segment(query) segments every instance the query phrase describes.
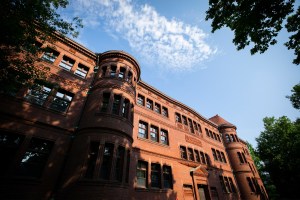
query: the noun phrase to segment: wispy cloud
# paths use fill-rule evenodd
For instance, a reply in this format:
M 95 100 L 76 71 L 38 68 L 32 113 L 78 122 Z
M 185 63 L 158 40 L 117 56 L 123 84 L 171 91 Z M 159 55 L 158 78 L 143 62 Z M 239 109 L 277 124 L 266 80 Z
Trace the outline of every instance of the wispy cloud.
M 78 15 L 83 16 L 85 26 L 97 26 L 101 23 L 108 32 L 114 36 L 118 35 L 128 41 L 131 48 L 143 58 L 153 62 L 166 69 L 179 70 L 187 70 L 199 65 L 216 53 L 216 49 L 212 48 L 205 40 L 208 35 L 203 32 L 199 27 L 186 24 L 181 21 L 174 19 L 168 19 L 160 14 L 151 6 L 147 4 L 141 5 L 137 5 L 130 0 L 88 0 L 76 0 L 76 9 Z

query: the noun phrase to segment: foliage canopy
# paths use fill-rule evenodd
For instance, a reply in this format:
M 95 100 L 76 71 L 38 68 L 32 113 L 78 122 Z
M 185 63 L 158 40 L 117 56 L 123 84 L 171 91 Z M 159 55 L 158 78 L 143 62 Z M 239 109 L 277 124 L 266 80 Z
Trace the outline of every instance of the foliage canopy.
M 37 59 L 36 55 L 40 49 L 35 45 L 36 39 L 45 40 L 54 39 L 53 34 L 54 32 L 58 32 L 64 35 L 66 34 L 70 34 L 75 37 L 78 35 L 77 28 L 82 27 L 80 19 L 74 18 L 72 22 L 68 22 L 61 18 L 57 11 L 58 8 L 65 8 L 68 4 L 68 0 L 46 0 L 42 1 L 38 0 L 1 0 L 0 24 L 1 28 L 0 35 L 0 89 L 1 92 L 11 91 L 22 85 L 31 83 L 33 80 L 37 79 L 44 78 L 45 74 L 42 69 L 38 68 L 33 65 Z
M 298 85 L 295 85 L 291 91 L 292 91 L 292 95 L 291 96 L 287 96 L 287 98 L 289 98 L 294 108 L 299 110 L 300 108 L 300 83 L 296 84 Z
M 273 117 L 267 117 L 263 119 L 264 125 L 264 130 L 256 140 L 258 145 L 257 148 L 257 152 L 259 157 L 264 164 L 264 170 L 269 173 L 271 179 L 276 187 L 281 198 L 296 198 L 300 196 L 300 192 L 298 187 L 300 178 L 300 173 L 299 169 L 300 163 L 300 119 L 293 122 L 289 119 L 284 116 L 277 119 Z
M 234 31 L 234 37 L 233 42 L 237 47 L 238 50 L 244 49 L 247 45 L 254 44 L 250 51 L 251 54 L 260 53 L 264 53 L 269 47 L 269 46 L 277 43 L 276 37 L 282 28 L 286 19 L 286 24 L 285 26 L 288 32 L 292 34 L 289 38 L 289 41 L 284 44 L 289 48 L 287 49 L 293 49 L 296 57 L 293 61 L 293 63 L 298 65 L 300 62 L 300 5 L 295 12 L 294 8 L 295 0 L 225 0 L 209 0 L 209 8 L 206 12 L 206 20 L 212 19 L 212 33 L 223 27 L 227 27 Z

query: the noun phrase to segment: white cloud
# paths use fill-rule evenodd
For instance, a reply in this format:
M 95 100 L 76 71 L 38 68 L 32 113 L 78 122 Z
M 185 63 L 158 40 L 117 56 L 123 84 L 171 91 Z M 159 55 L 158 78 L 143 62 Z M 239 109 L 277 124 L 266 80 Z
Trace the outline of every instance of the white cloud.
M 147 4 L 140 6 L 135 5 L 131 0 L 77 0 L 75 9 L 76 8 L 77 13 L 84 12 L 84 18 L 83 18 L 85 26 L 96 26 L 104 22 L 105 29 L 113 36 L 118 35 L 124 39 L 127 40 L 131 48 L 138 54 L 144 58 L 157 64 L 163 68 L 181 71 L 182 70 L 192 69 L 200 64 L 205 60 L 209 59 L 212 55 L 216 53 L 216 50 L 207 44 L 205 40 L 207 36 L 199 27 L 185 24 L 181 21 L 173 19 L 170 20 L 165 17 L 160 15 L 154 8 Z

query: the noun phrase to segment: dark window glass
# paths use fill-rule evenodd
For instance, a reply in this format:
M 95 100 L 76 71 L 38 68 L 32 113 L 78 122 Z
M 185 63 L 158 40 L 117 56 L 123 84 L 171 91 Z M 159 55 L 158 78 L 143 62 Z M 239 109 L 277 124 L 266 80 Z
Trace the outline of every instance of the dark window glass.
M 224 181 L 223 176 L 219 176 L 220 183 L 222 188 L 223 192 L 227 192 L 226 189 Z
M 188 159 L 194 161 L 194 158 L 193 149 L 189 148 L 188 149 Z
M 75 75 L 77 75 L 83 78 L 85 78 L 89 70 L 89 68 L 79 63 L 79 64 L 75 72 Z
M 116 71 L 117 67 L 115 66 L 111 66 L 110 77 L 115 77 L 116 75 Z
M 205 128 L 206 135 L 209 137 L 210 137 L 209 132 L 207 128 Z
M 175 113 L 175 117 L 176 121 L 177 122 L 181 123 L 182 122 L 181 119 L 181 115 L 179 113 Z
M 198 129 L 197 125 L 195 121 L 193 121 L 193 125 L 195 130 L 198 131 Z
M 194 133 L 194 129 L 193 125 L 192 120 L 188 118 L 188 123 L 190 128 L 190 132 L 193 133 Z
M 247 161 L 244 153 L 242 153 L 242 158 L 243 156 L 244 163 L 247 163 Z
M 105 77 L 106 76 L 107 66 L 103 66 L 102 69 L 101 73 L 101 77 Z
M 103 180 L 104 179 L 108 180 L 110 177 L 111 168 L 112 164 L 113 152 L 114 145 L 109 143 L 106 143 L 104 148 L 103 159 L 101 167 L 100 176 Z
M 255 192 L 255 189 L 250 177 L 247 177 L 247 181 L 250 188 L 251 192 Z
M 138 137 L 143 138 L 148 138 L 148 124 L 144 122 L 140 121 L 139 124 L 139 128 Z
M 103 98 L 102 103 L 101 112 L 107 112 L 109 104 L 110 94 L 111 93 L 103 93 Z
M 132 83 L 132 72 L 129 71 L 127 77 L 126 81 L 129 81 L 127 82 Z
M 217 155 L 217 159 L 218 161 L 222 161 L 222 160 L 221 156 L 220 151 L 216 150 Z
M 244 163 L 244 161 L 240 152 L 237 152 L 238 157 L 241 163 Z
M 52 89 L 49 87 L 41 85 L 35 84 L 29 90 L 26 96 L 25 97 L 26 100 L 30 102 L 35 104 L 42 105 L 44 104 Z
M 151 166 L 151 187 L 153 187 L 160 188 L 161 186 L 160 176 L 161 174 L 160 169 L 161 171 L 160 166 L 161 165 L 152 163 Z
M 119 180 L 117 181 L 122 182 L 123 174 L 124 157 L 125 155 L 125 148 L 121 146 L 119 146 L 117 152 L 117 157 L 115 171 L 115 176 L 116 180 Z
M 166 107 L 162 107 L 162 115 L 166 117 L 168 117 L 168 109 Z
M 184 116 L 182 116 L 182 120 L 184 125 L 188 125 L 187 122 L 187 118 Z
M 211 161 L 209 155 L 207 154 L 205 154 L 206 163 L 209 167 L 211 165 Z
M 212 149 L 212 153 L 213 153 L 214 160 L 218 160 L 217 155 L 215 149 Z
M 21 176 L 25 176 L 39 178 L 42 174 L 47 162 L 51 152 L 54 142 L 36 138 L 32 138 L 28 147 L 21 161 L 17 174 Z
M 125 99 L 122 106 L 122 117 L 128 118 L 129 109 L 130 103 L 128 99 Z
M 201 162 L 202 164 L 206 164 L 205 157 L 204 153 L 201 151 L 200 152 L 200 156 Z
M 87 168 L 85 176 L 87 178 L 92 178 L 94 173 L 95 168 L 98 155 L 99 147 L 99 142 L 91 142 L 89 150 L 87 164 Z
M 215 132 L 213 132 L 213 139 L 217 140 L 217 137 Z
M 226 158 L 223 152 L 221 152 L 222 161 L 225 163 L 227 163 Z
M 147 99 L 146 106 L 148 109 L 153 110 L 153 101 L 149 99 Z
M 160 114 L 161 112 L 161 108 L 160 104 L 156 103 L 155 104 L 155 105 L 154 109 L 156 113 Z
M 226 188 L 226 192 L 231 193 L 232 192 L 229 184 L 228 177 L 224 177 L 225 186 Z
M 125 75 L 126 69 L 127 68 L 121 67 L 120 66 L 120 71 L 118 75 L 118 78 L 123 79 Z
M 225 134 L 225 138 L 227 143 L 230 143 L 231 141 L 231 140 L 228 134 Z
M 119 114 L 119 110 L 120 106 L 121 96 L 119 95 L 114 95 L 114 98 L 112 110 L 112 114 L 118 115 Z
M 70 71 L 73 66 L 75 62 L 74 60 L 66 56 L 63 56 L 63 58 L 60 63 L 59 66 L 65 70 Z
M 172 176 L 171 167 L 169 166 L 164 165 L 163 168 L 163 178 L 164 188 L 167 188 L 172 189 L 173 185 L 172 182 Z
M 229 135 L 232 142 L 235 142 L 235 138 L 233 134 L 231 134 Z
M 195 152 L 195 160 L 196 162 L 200 162 L 200 159 L 198 150 L 194 150 Z
M 168 145 L 168 132 L 165 130 L 161 129 L 161 135 L 160 139 L 161 143 L 166 144 L 164 145 Z
M 140 105 L 144 106 L 145 97 L 139 94 L 138 95 L 137 103 Z
M 148 163 L 143 161 L 138 161 L 136 176 L 137 176 L 137 186 L 147 188 L 147 184 L 148 170 L 147 171 L 148 167 Z
M 58 90 L 52 102 L 51 103 L 50 108 L 61 112 L 66 112 L 70 105 L 73 98 L 73 94 L 63 90 Z
M 158 142 L 158 128 L 154 126 L 151 126 L 150 129 L 150 136 L 152 141 Z
M 234 184 L 232 180 L 233 179 L 229 177 L 228 180 L 229 178 L 229 182 L 232 192 L 235 193 L 236 193 L 236 189 Z
M 187 159 L 187 156 L 186 147 L 182 146 L 180 146 L 180 151 L 182 160 L 183 159 Z
M 217 134 L 217 139 L 220 143 L 221 141 L 219 134 Z
M 200 133 L 202 133 L 202 129 L 200 124 L 196 124 L 198 125 L 198 130 L 199 128 Z
M 1 132 L 0 135 L 0 157 L 1 161 L 0 168 L 0 174 L 6 174 L 7 171 L 12 164 L 16 156 L 20 149 L 20 147 L 25 138 L 23 135 L 13 134 L 14 133 Z

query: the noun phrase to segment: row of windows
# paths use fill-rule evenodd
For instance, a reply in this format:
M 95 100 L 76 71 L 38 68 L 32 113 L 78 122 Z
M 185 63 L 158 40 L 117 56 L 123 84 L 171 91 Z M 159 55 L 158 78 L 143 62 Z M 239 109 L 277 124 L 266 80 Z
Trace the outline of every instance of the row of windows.
M 175 120 L 177 123 L 181 123 L 189 127 L 189 129 L 191 133 L 195 133 L 196 130 L 198 133 L 202 133 L 202 129 L 200 124 L 198 123 L 197 123 L 189 118 L 187 118 L 187 117 L 176 112 L 175 115 Z
M 234 142 L 239 142 L 239 140 L 236 134 L 225 134 L 225 138 L 227 143 Z
M 220 183 L 222 188 L 223 192 L 228 193 L 236 193 L 236 188 L 233 182 L 231 177 L 221 176 L 219 176 Z
M 102 102 L 100 107 L 100 112 L 109 113 L 111 113 L 115 115 L 118 115 L 131 120 L 132 122 L 133 116 L 133 104 L 131 104 L 129 100 L 121 95 L 115 94 L 109 92 L 105 92 L 103 93 Z
M 152 141 L 160 143 L 167 145 L 169 145 L 168 132 L 168 131 L 164 129 L 160 129 L 156 126 L 152 125 L 150 125 L 150 132 L 149 129 L 148 123 L 141 121 L 139 121 L 138 137 L 140 138 L 149 139 Z
M 53 147 L 55 142 L 33 137 L 29 142 L 25 142 L 25 136 L 11 133 L 1 132 L 0 135 L 0 160 L 1 158 L 0 173 L 2 175 L 6 175 L 11 168 L 16 170 L 15 173 L 18 176 L 26 177 L 39 178 L 42 176 L 44 169 L 47 163 Z M 20 148 L 25 149 L 25 153 L 20 154 Z M 16 158 L 19 158 L 16 165 L 14 162 Z
M 53 49 L 49 48 L 47 48 L 41 58 L 43 60 L 52 63 L 54 63 L 60 53 Z M 75 64 L 75 60 L 65 55 L 63 55 L 63 57 L 58 66 L 67 71 L 71 71 Z M 82 78 L 85 78 L 88 73 L 89 69 L 90 68 L 80 63 L 79 62 L 74 74 Z
M 112 65 L 108 66 L 102 66 L 101 69 L 100 77 L 104 77 L 117 78 L 121 80 L 124 80 L 128 82 L 129 83 L 136 82 L 136 78 L 134 76 L 133 78 L 133 73 L 128 69 L 130 68 L 124 67 L 118 67 L 115 65 Z
M 221 138 L 219 134 L 216 133 L 211 131 L 212 130 L 208 130 L 206 127 L 205 129 L 207 137 L 209 137 L 217 141 L 221 142 Z
M 125 180 L 128 184 L 129 176 L 130 154 L 130 152 L 128 149 L 127 151 L 127 156 L 125 152 L 125 147 L 121 146 L 117 146 L 111 143 L 105 143 L 104 148 L 101 148 L 102 145 L 98 141 L 94 141 L 90 143 L 88 158 L 86 164 L 86 171 L 84 177 L 88 179 L 98 179 L 98 178 L 106 180 L 114 180 L 122 182 L 124 175 L 124 169 L 125 171 Z M 114 157 L 114 151 L 117 152 Z M 126 164 L 126 168 L 124 168 L 125 166 Z
M 262 194 L 262 199 L 267 199 L 267 196 L 265 191 L 263 187 L 264 186 L 260 186 L 257 181 L 254 177 L 246 177 L 249 187 L 251 191 L 252 192 L 258 194 Z
M 248 164 L 252 172 L 255 173 L 257 172 L 255 167 L 254 164 L 252 164 L 248 162 Z
M 160 105 L 160 104 L 156 102 L 152 103 L 154 102 L 150 99 L 148 97 L 145 102 L 145 97 L 143 95 L 139 94 L 138 93 L 137 104 L 143 106 L 147 105 L 146 106 L 146 108 L 151 109 L 149 110 L 154 110 L 156 113 L 161 114 L 165 117 L 168 117 L 168 109 L 165 107 Z M 145 103 L 146 101 L 146 105 Z
M 197 149 L 193 150 L 192 148 L 187 148 L 184 146 L 180 146 L 180 154 L 181 158 L 186 160 L 198 162 L 200 163 L 209 165 L 210 164 L 210 160 L 209 155 L 201 151 L 195 150 Z
M 215 161 L 221 161 L 219 162 L 227 163 L 226 158 L 224 152 L 217 150 L 216 150 L 212 148 L 212 153 Z
M 151 169 L 152 170 L 148 170 L 148 162 L 142 161 L 138 161 L 136 174 L 137 180 L 137 186 L 140 187 L 144 188 L 148 188 L 150 184 L 151 188 L 155 188 L 172 189 L 173 187 L 173 183 L 171 167 L 166 165 L 161 166 L 160 164 L 156 163 L 151 163 Z M 150 183 L 149 185 L 148 177 L 150 175 Z M 150 171 L 150 174 L 147 173 Z
M 237 154 L 241 164 L 243 164 L 247 163 L 246 157 L 245 157 L 244 153 L 238 152 L 237 153 Z
M 32 103 L 43 106 L 47 108 L 61 112 L 66 112 L 70 105 L 73 98 L 74 94 L 71 93 L 62 89 L 51 88 L 50 86 L 35 84 L 28 91 L 28 92 L 25 97 L 26 100 Z

